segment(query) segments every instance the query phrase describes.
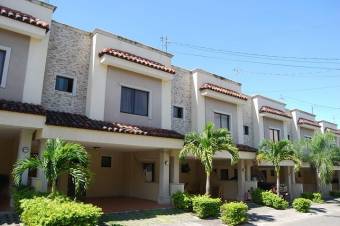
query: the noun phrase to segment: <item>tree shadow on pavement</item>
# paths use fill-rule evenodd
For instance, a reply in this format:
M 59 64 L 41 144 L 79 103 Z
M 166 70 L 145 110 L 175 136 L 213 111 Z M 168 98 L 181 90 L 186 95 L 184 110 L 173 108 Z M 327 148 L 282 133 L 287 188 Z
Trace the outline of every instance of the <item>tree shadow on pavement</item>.
M 325 208 L 317 207 L 311 207 L 309 211 L 309 213 L 315 214 L 320 213 L 326 213 L 327 212 Z
M 252 214 L 248 214 L 248 220 L 251 222 L 256 222 L 261 221 L 270 222 L 274 221 L 274 217 L 271 215 L 264 215 L 262 214 L 260 215 L 256 213 L 250 213 Z M 251 226 L 251 223 L 247 224 L 249 225 L 250 224 Z

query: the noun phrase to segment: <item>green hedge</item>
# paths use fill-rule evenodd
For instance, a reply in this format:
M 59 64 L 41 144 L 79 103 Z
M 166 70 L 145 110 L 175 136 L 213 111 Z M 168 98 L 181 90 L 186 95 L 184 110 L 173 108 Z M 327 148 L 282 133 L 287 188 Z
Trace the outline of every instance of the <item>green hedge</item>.
M 264 191 L 260 189 L 255 189 L 251 194 L 253 202 L 254 202 L 258 204 L 263 205 L 277 209 L 287 209 L 289 205 L 289 204 L 287 201 L 275 194 L 270 191 Z
M 31 199 L 35 197 L 40 197 L 49 195 L 46 193 L 38 192 L 33 189 L 33 188 L 26 186 L 20 186 L 18 187 L 14 187 L 12 191 L 12 195 L 14 207 L 16 212 L 20 215 L 22 211 L 21 207 L 20 209 L 20 204 L 21 200 L 26 199 Z
M 293 205 L 292 203 L 294 209 L 295 209 L 299 212 L 303 212 L 305 213 L 309 211 L 311 204 L 312 203 L 311 200 L 304 198 L 296 198 L 295 200 L 294 198 Z
M 175 208 L 180 209 L 187 211 L 192 211 L 193 207 L 192 202 L 192 198 L 193 196 L 185 192 L 177 192 L 173 194 L 171 198 L 172 198 L 172 201 L 175 207 Z
M 306 192 L 301 194 L 301 198 L 305 198 L 311 200 L 312 202 L 319 203 L 323 203 L 324 201 L 322 197 L 321 193 L 316 192 L 314 193 L 310 192 Z
M 340 196 L 340 191 L 331 191 L 329 192 L 330 196 L 337 198 L 339 198 Z
M 231 203 L 226 203 L 222 205 L 220 209 L 221 213 L 221 218 L 222 222 L 228 225 L 235 226 L 233 225 L 238 225 L 247 221 L 248 219 L 247 215 L 248 207 L 245 203 L 241 202 L 229 202 Z
M 210 198 L 212 197 L 205 195 L 201 195 L 203 196 L 194 196 L 192 199 L 193 206 L 193 210 L 199 218 L 217 217 L 219 214 L 220 207 L 222 203 L 221 199 L 219 198 Z
M 98 221 L 102 214 L 103 214 L 101 209 L 90 204 L 85 204 L 69 200 L 70 199 L 63 197 L 60 196 L 51 198 L 45 197 L 38 197 L 31 199 L 25 199 L 21 201 L 21 207 L 23 211 L 20 216 L 21 222 L 28 226 L 71 226 L 75 225 L 80 226 L 93 226 L 98 224 Z

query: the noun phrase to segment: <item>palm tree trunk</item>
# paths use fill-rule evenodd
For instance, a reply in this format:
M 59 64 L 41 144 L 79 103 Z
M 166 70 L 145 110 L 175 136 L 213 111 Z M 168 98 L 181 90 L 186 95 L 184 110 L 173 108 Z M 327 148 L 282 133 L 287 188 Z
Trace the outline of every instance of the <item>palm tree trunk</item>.
M 276 173 L 276 192 L 279 197 L 280 193 L 280 168 L 277 168 L 275 169 Z
M 54 193 L 56 190 L 56 181 L 54 181 L 56 180 L 52 181 L 51 188 L 51 193 Z
M 321 181 L 320 174 L 318 170 L 316 170 L 316 190 L 317 192 L 321 192 Z
M 207 171 L 206 176 L 206 190 L 205 194 L 208 195 L 210 195 L 210 172 L 208 173 Z

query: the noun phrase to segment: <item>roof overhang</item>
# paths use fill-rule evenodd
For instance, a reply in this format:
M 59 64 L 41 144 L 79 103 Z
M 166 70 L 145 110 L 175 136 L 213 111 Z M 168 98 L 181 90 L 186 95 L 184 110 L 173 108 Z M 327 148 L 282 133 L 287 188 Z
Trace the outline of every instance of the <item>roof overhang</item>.
M 311 130 L 316 130 L 321 128 L 319 127 L 306 124 L 298 124 L 300 128 L 310 129 Z
M 122 59 L 112 56 L 105 54 L 101 57 L 100 58 L 100 62 L 101 64 L 115 67 L 130 71 L 148 76 L 166 81 L 169 81 L 173 79 L 173 75 L 169 73 L 165 72 L 142 65 Z
M 22 113 L 7 111 L 0 110 L 0 125 L 5 126 L 11 127 L 28 128 L 34 129 L 43 128 L 45 125 L 46 117 L 43 115 L 39 115 Z
M 73 128 L 68 127 L 52 126 L 46 125 L 43 130 L 40 130 L 37 134 L 37 139 L 41 139 L 60 138 L 71 141 L 83 143 L 94 143 L 99 145 L 114 146 L 121 146 L 141 148 L 164 149 L 182 149 L 184 143 L 183 139 L 168 138 L 164 137 L 146 136 L 129 134 L 119 133 L 108 133 L 110 132 L 92 130 Z
M 264 112 L 260 112 L 259 115 L 265 117 L 281 121 L 288 122 L 292 119 L 291 118 L 283 117 L 285 116 L 277 115 L 272 113 Z
M 281 161 L 279 165 L 282 166 L 294 166 L 294 162 L 290 160 L 283 160 L 285 161 Z M 274 165 L 270 162 L 265 161 L 258 163 L 258 166 L 272 166 Z
M 239 158 L 242 159 L 254 160 L 256 156 L 256 154 L 255 152 L 251 152 L 239 151 Z M 218 151 L 220 152 L 216 152 L 214 156 L 214 159 L 231 159 L 231 157 L 232 157 L 230 153 L 226 151 Z
M 12 31 L 18 33 L 26 35 L 37 39 L 42 39 L 46 37 L 46 30 L 39 27 L 35 26 L 8 18 L 6 17 L 0 16 L 0 28 L 1 28 Z
M 205 89 L 204 89 L 200 91 L 202 96 L 204 96 L 219 100 L 225 102 L 231 103 L 239 105 L 242 105 L 248 102 L 245 100 L 234 97 L 224 94 L 211 90 Z

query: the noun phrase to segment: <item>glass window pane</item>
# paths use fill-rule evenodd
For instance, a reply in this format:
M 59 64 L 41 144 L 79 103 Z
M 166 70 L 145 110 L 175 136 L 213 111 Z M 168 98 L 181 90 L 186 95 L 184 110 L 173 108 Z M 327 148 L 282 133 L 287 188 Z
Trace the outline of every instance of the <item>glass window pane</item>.
M 121 112 L 128 113 L 133 113 L 133 89 L 128 88 L 124 87 L 122 87 L 121 90 Z
M 73 83 L 74 79 L 61 76 L 57 76 L 56 79 L 56 84 L 55 89 L 61 91 L 72 93 L 73 91 Z
M 0 50 L 0 82 L 1 84 L 3 74 L 5 59 L 6 55 L 6 51 L 2 50 Z
M 135 105 L 134 112 L 135 114 L 140 115 L 147 116 L 148 114 L 148 92 L 137 90 L 135 90 L 134 105 Z
M 214 123 L 216 128 L 221 128 L 220 115 L 221 114 L 215 113 L 214 114 Z

